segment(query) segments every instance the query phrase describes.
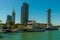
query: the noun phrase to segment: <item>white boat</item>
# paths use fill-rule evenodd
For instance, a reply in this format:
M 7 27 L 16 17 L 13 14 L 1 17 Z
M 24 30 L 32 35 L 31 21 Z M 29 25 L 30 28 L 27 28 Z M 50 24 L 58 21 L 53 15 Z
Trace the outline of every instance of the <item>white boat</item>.
M 0 30 L 0 33 L 2 33 L 6 31 Z
M 49 27 L 45 29 L 47 30 L 58 30 L 58 28 L 49 26 Z
M 25 29 L 24 32 L 41 32 L 45 31 L 45 29 Z

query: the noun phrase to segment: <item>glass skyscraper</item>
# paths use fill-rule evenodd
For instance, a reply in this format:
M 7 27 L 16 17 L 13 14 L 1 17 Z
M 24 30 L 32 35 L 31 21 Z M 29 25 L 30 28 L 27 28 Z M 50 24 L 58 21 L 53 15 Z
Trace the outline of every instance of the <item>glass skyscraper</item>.
M 7 19 L 6 23 L 9 24 L 9 21 L 12 20 L 12 16 L 8 15 L 7 14 Z
M 12 15 L 11 17 L 11 15 L 7 15 L 7 19 L 6 23 L 9 24 L 9 21 L 12 21 L 12 24 L 15 24 L 15 12 L 13 8 Z
M 13 8 L 12 15 L 12 19 L 14 25 L 15 23 L 15 10 Z

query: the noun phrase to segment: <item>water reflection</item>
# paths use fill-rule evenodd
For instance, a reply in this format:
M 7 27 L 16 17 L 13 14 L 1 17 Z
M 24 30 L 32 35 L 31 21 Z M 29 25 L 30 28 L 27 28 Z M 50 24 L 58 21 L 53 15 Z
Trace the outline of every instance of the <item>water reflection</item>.
M 22 40 L 38 40 L 42 39 L 43 36 L 41 36 L 45 34 L 42 32 L 26 32 L 28 33 L 23 33 L 22 36 Z
M 3 40 L 3 37 L 0 33 L 0 40 Z
M 60 40 L 60 31 L 46 31 L 44 32 L 29 32 L 17 33 L 0 33 L 0 40 Z
M 53 36 L 52 33 L 53 35 L 53 31 L 47 31 L 47 40 L 52 40 Z
M 21 40 L 21 33 L 1 33 L 0 36 L 0 40 Z
M 4 38 L 3 37 L 0 33 L 0 38 Z
M 49 30 L 51 31 L 47 31 L 47 40 L 60 40 L 60 31 L 58 30 Z

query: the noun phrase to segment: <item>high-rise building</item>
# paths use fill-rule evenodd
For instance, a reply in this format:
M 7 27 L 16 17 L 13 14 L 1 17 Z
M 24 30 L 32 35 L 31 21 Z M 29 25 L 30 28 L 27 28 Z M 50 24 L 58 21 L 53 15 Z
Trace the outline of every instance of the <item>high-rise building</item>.
M 21 6 L 21 24 L 27 24 L 28 22 L 28 10 L 29 12 L 28 7 L 29 7 L 28 3 L 23 3 L 23 6 Z
M 12 15 L 12 19 L 14 25 L 15 23 L 15 10 L 13 8 Z
M 7 14 L 7 19 L 6 23 L 9 24 L 9 21 L 12 20 L 12 16 L 8 15 Z

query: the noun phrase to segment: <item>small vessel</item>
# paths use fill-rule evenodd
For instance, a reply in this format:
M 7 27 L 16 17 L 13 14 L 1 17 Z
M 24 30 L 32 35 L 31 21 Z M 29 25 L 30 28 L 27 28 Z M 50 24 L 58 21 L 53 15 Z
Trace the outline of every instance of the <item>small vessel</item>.
M 0 33 L 4 33 L 6 31 L 0 30 Z
M 16 33 L 24 32 L 22 30 L 14 29 L 16 30 L 11 30 L 11 32 Z
M 14 29 L 9 26 L 8 28 L 8 26 L 4 26 L 2 30 L 3 31 L 5 31 L 2 33 L 17 33 L 24 32 L 19 29 Z
M 58 28 L 54 27 L 50 27 L 46 28 L 46 30 L 58 30 Z
M 24 31 L 22 31 L 17 29 L 13 30 L 14 29 L 8 29 L 7 31 L 6 29 L 4 33 L 19 33 Z
M 5 31 L 4 32 L 2 28 L 0 28 L 0 33 L 6 32 Z
M 42 32 L 46 30 L 44 29 L 26 29 L 22 31 L 26 32 Z

